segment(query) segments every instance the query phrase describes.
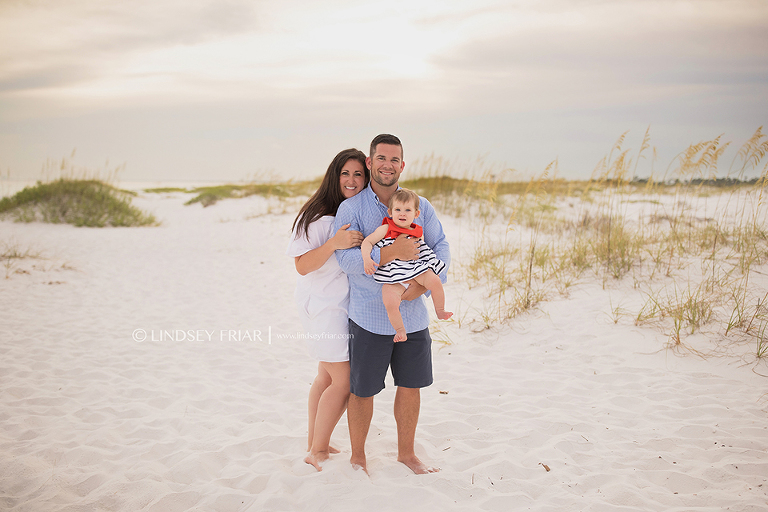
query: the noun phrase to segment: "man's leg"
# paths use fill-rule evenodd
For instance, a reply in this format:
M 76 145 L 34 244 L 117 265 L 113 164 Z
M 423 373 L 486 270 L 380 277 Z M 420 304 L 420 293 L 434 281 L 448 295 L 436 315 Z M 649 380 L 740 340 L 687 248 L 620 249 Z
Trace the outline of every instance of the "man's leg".
M 412 388 L 398 387 L 395 398 L 394 411 L 398 433 L 398 461 L 404 464 L 417 474 L 423 474 L 440 471 L 439 469 L 426 466 L 416 455 L 414 447 L 415 441 L 415 435 L 420 409 L 420 388 Z
M 429 467 L 422 463 L 415 455 L 414 446 L 415 433 L 418 422 L 420 407 L 420 388 L 432 385 L 431 340 L 428 329 L 408 334 L 408 341 L 394 344 L 393 356 L 391 367 L 397 390 L 395 398 L 394 413 L 398 430 L 398 460 L 418 474 L 433 472 L 438 470 Z
M 373 397 L 359 397 L 353 394 L 350 394 L 347 410 L 347 415 L 352 453 L 350 462 L 355 469 L 362 469 L 367 472 L 367 466 L 365 452 L 365 444 L 373 413 Z

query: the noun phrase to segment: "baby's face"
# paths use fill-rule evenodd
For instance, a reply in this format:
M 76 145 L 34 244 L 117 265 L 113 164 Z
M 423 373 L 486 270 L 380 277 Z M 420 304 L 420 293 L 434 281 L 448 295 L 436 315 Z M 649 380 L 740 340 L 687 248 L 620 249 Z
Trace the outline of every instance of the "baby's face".
M 406 203 L 395 201 L 392 207 L 389 211 L 391 217 L 396 225 L 400 227 L 407 228 L 411 225 L 416 217 L 418 217 L 419 213 L 412 202 L 406 202 Z

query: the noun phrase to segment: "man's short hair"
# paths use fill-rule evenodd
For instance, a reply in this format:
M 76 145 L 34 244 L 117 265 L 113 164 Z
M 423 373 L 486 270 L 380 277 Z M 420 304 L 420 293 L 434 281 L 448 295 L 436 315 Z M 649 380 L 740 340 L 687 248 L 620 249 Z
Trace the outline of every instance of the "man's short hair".
M 401 149 L 401 160 L 403 156 L 403 151 L 402 144 L 399 138 L 393 135 L 389 134 L 380 134 L 373 139 L 370 146 L 370 152 L 369 157 L 373 159 L 377 146 L 380 144 L 385 144 L 399 146 Z
M 395 202 L 398 202 L 402 204 L 406 204 L 413 203 L 415 207 L 415 210 L 419 211 L 419 204 L 420 202 L 418 194 L 411 190 L 403 188 L 400 188 L 395 191 L 391 197 L 388 206 L 390 210 L 393 208 Z

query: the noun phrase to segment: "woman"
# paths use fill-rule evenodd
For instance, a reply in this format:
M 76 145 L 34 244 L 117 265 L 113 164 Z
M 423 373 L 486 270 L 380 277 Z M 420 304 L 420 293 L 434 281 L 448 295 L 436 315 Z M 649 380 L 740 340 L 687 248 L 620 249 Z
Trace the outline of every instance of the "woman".
M 348 315 L 349 288 L 346 275 L 337 264 L 333 251 L 359 246 L 364 238 L 360 232 L 347 229 L 349 223 L 333 233 L 334 217 L 341 202 L 363 190 L 369 181 L 369 173 L 365 164 L 365 154 L 355 149 L 341 151 L 331 162 L 319 188 L 300 210 L 292 226 L 292 239 L 286 254 L 295 257 L 295 266 L 300 275 L 295 295 L 310 352 L 318 361 L 318 372 L 310 390 L 308 404 L 308 455 L 304 460 L 320 471 L 323 462 L 329 458 L 329 454 L 339 452 L 329 446 L 332 432 L 346 407 L 349 396 Z

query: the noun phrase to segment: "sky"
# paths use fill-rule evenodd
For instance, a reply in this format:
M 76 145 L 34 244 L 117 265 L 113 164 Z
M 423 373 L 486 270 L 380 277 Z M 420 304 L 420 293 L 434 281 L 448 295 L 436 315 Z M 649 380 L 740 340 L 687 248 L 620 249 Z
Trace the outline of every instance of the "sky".
M 473 176 L 485 170 L 523 177 L 539 174 L 555 159 L 562 178 L 587 178 L 624 132 L 624 146 L 638 163 L 637 175 L 662 174 L 689 144 L 721 136 L 732 144 L 720 171 L 724 175 L 739 146 L 768 121 L 768 1 L 588 0 L 495 1 L 491 0 L 387 1 L 299 0 L 0 0 L 0 172 L 7 179 L 39 179 L 45 163 L 74 155 L 74 165 L 101 171 L 121 166 L 121 181 L 234 181 L 256 179 L 300 179 L 321 176 L 336 153 L 352 146 L 367 152 L 371 138 L 380 133 L 393 133 L 402 139 L 407 173 L 440 172 Z M 637 155 L 647 129 L 656 152 Z

